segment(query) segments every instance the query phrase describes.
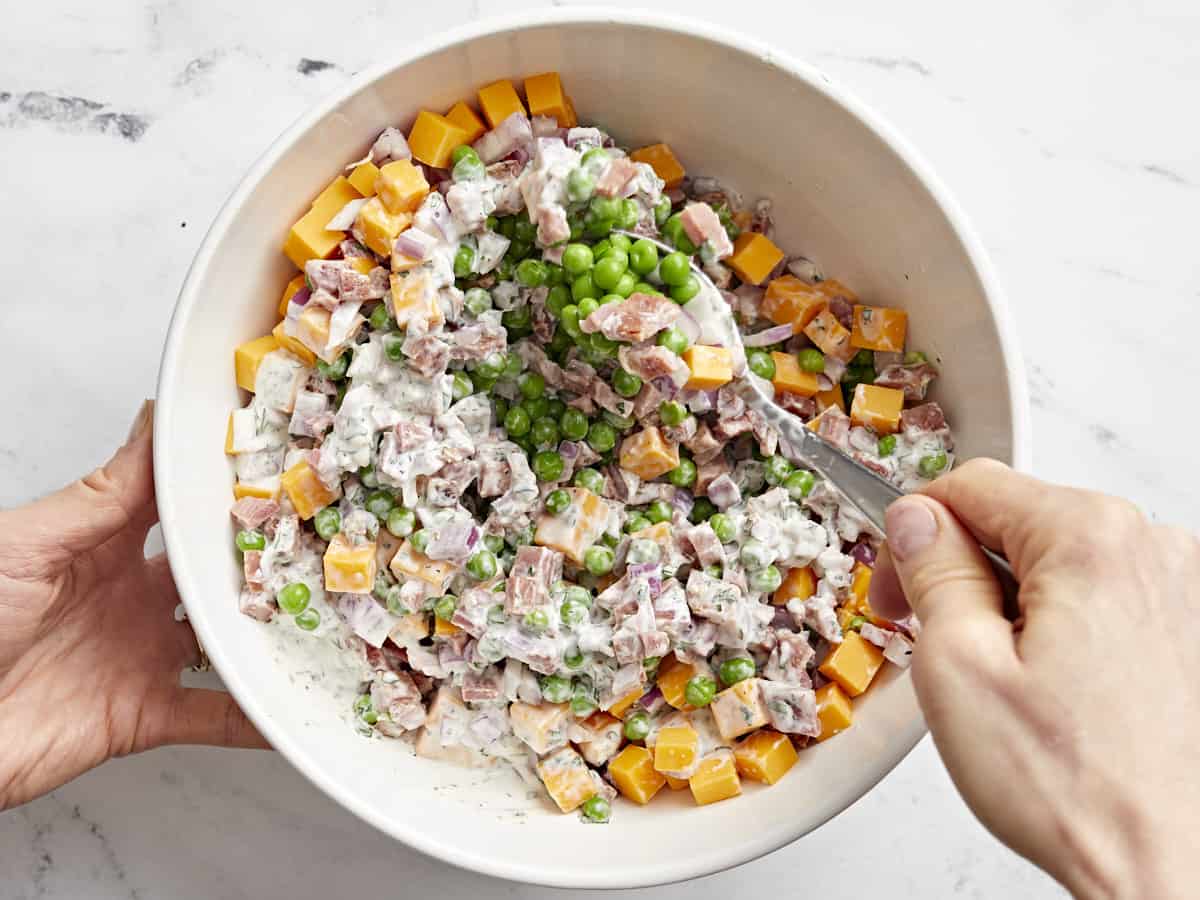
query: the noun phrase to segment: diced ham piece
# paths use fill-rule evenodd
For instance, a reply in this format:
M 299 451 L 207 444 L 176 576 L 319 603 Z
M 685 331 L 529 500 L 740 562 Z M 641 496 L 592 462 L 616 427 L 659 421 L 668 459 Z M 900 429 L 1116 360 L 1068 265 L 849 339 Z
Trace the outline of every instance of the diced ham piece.
M 462 696 L 465 702 L 485 702 L 497 700 L 500 696 L 502 676 L 500 670 L 494 666 L 489 666 L 481 672 L 468 671 L 463 675 Z
M 430 334 L 419 335 L 410 332 L 404 340 L 402 351 L 409 361 L 409 368 L 427 379 L 445 371 L 450 359 L 450 347 L 437 336 Z
M 746 412 L 738 416 L 730 418 L 723 418 L 717 421 L 712 427 L 712 434 L 719 441 L 723 443 L 728 441 L 740 434 L 750 432 L 754 426 L 750 417 Z
M 720 448 L 718 444 L 717 455 L 697 465 L 697 479 L 694 488 L 697 495 L 701 496 L 706 495 L 713 482 L 718 478 L 729 475 L 732 471 L 730 464 L 723 454 L 719 452 Z
M 523 340 L 514 345 L 514 349 L 529 369 L 542 375 L 548 387 L 555 389 L 564 387 L 564 372 L 555 362 L 548 357 L 543 349 L 534 342 L 527 340 Z
M 394 431 L 397 449 L 402 452 L 407 452 L 422 446 L 433 438 L 432 422 L 429 418 L 421 416 L 413 416 L 405 418 L 394 426 Z
M 707 496 L 717 507 L 723 510 L 735 505 L 741 501 L 741 493 L 737 485 L 729 474 L 725 474 L 715 478 L 708 487 Z
M 245 584 L 253 590 L 262 590 L 264 578 L 261 568 L 262 556 L 262 551 L 245 551 L 243 555 L 243 572 Z
M 488 587 L 474 587 L 462 591 L 451 622 L 476 638 L 480 637 L 486 629 L 488 614 L 491 608 L 499 602 L 499 595 Z
M 579 324 L 584 333 L 600 332 L 609 339 L 627 342 L 638 342 L 647 340 L 669 326 L 679 317 L 680 306 L 669 298 L 652 294 L 635 293 L 625 300 L 601 305 Z
M 781 391 L 775 394 L 775 401 L 778 406 L 806 421 L 812 418 L 817 412 L 816 401 L 812 398 L 785 391 Z
M 684 534 L 695 552 L 695 559 L 703 568 L 715 564 L 724 565 L 726 561 L 723 546 L 710 525 L 704 522 L 687 530 Z
M 912 439 L 925 434 L 943 432 L 947 427 L 943 411 L 937 403 L 929 402 L 913 408 L 904 410 L 900 414 L 900 422 L 901 430 L 905 437 Z
M 884 368 L 873 382 L 878 386 L 903 390 L 907 402 L 919 402 L 925 399 L 929 383 L 937 376 L 937 370 L 927 362 L 911 366 L 894 365 Z
M 596 371 L 592 366 L 578 359 L 570 359 L 563 371 L 563 387 L 579 395 L 590 395 L 592 383 L 597 379 Z
M 869 622 L 861 624 L 860 634 L 863 639 L 882 649 L 886 647 L 891 634 L 890 631 L 878 627 Z
M 666 399 L 666 395 L 652 384 L 646 382 L 634 400 L 633 415 L 640 420 L 656 412 L 662 402 Z
M 787 734 L 797 734 L 813 737 L 820 736 L 821 727 L 818 717 L 814 690 L 797 685 L 765 680 L 760 682 L 762 697 L 770 723 L 775 730 Z
M 565 211 L 561 205 L 548 205 L 539 210 L 537 221 L 537 239 L 540 245 L 548 247 L 567 240 L 570 236 L 570 230 Z
M 591 396 L 598 406 L 613 413 L 618 416 L 625 417 L 632 415 L 635 403 L 618 395 L 608 383 L 597 378 L 592 382 L 591 391 Z
M 463 361 L 479 361 L 493 353 L 504 351 L 507 345 L 507 330 L 500 324 L 487 320 L 453 331 L 449 336 L 451 342 L 450 353 L 451 359 Z
M 723 442 L 714 435 L 706 423 L 701 423 L 696 433 L 685 445 L 692 454 L 694 460 L 699 467 L 713 460 L 722 453 Z
M 849 417 L 836 406 L 829 406 L 812 421 L 818 422 L 817 434 L 830 443 L 842 449 L 847 449 L 851 422 Z
M 668 378 L 675 387 L 680 387 L 690 378 L 690 370 L 681 357 L 666 348 L 647 343 L 642 343 L 629 346 L 621 346 L 618 351 L 619 360 L 623 368 L 648 382 L 661 378 Z M 608 304 L 605 306 L 614 306 L 617 304 Z
M 269 622 L 274 614 L 276 606 L 273 599 L 267 592 L 252 589 L 249 585 L 244 585 L 239 596 L 239 611 L 243 614 L 262 622 Z
M 258 529 L 269 520 L 278 516 L 280 511 L 280 505 L 274 500 L 251 497 L 243 497 L 236 502 L 231 509 L 231 515 L 243 529 Z
M 616 157 L 609 165 L 596 184 L 596 193 L 602 196 L 611 197 L 620 196 L 629 182 L 637 173 L 637 165 L 626 157 Z
M 900 632 L 892 632 L 886 645 L 883 654 L 885 658 L 894 664 L 902 668 L 907 668 L 910 664 L 913 651 L 913 643 Z
M 764 674 L 767 679 L 793 684 L 803 684 L 806 688 L 812 685 L 807 669 L 815 654 L 804 633 L 781 630 L 776 630 L 776 644 L 764 669 Z
M 698 246 L 709 243 L 713 249 L 715 258 L 720 259 L 733 253 L 733 247 L 728 235 L 717 214 L 708 204 L 692 202 L 686 205 L 680 215 L 680 222 L 691 241 Z

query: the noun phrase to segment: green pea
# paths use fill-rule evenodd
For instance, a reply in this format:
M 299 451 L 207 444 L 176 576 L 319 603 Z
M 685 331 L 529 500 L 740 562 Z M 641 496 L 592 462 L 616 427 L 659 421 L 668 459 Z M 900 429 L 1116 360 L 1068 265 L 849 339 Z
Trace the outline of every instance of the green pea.
M 723 575 L 723 566 L 715 563 L 708 566 L 704 569 L 705 574 L 714 579 L 721 580 Z
M 387 530 L 396 537 L 406 537 L 413 532 L 416 522 L 416 517 L 414 511 L 401 507 L 395 507 L 387 514 L 386 525 Z
M 563 436 L 573 441 L 579 441 L 587 435 L 588 429 L 588 418 L 582 411 L 571 406 L 563 412 L 559 424 Z
M 547 295 L 546 306 L 552 317 L 560 319 L 562 311 L 571 301 L 570 290 L 564 284 L 559 284 L 552 287 Z
M 496 229 L 500 234 L 511 240 L 515 235 L 515 218 L 512 216 L 504 216 L 499 219 Z
M 533 422 L 530 433 L 535 446 L 546 448 L 557 446 L 559 439 L 559 428 L 557 420 L 551 416 L 545 416 Z
M 572 627 L 580 624 L 588 619 L 589 613 L 588 607 L 575 601 L 568 600 L 563 602 L 560 608 L 560 616 L 563 623 L 569 627 Z
M 847 626 L 848 630 L 859 632 L 863 625 L 867 624 L 867 619 L 862 616 L 854 616 L 848 621 Z
M 633 244 L 629 253 L 629 268 L 638 275 L 646 275 L 653 271 L 659 262 L 658 248 L 653 242 L 643 237 Z
M 453 182 L 477 181 L 482 180 L 486 174 L 486 168 L 478 157 L 472 158 L 466 158 L 453 165 L 451 175 Z
M 687 348 L 689 344 L 687 337 L 681 330 L 673 326 L 671 326 L 659 333 L 656 342 L 658 346 L 664 347 L 677 354 L 682 354 Z
M 808 495 L 815 483 L 815 476 L 807 470 L 797 470 L 792 473 L 784 480 L 783 485 L 792 499 L 799 500 Z
M 370 488 L 378 487 L 379 482 L 373 465 L 368 464 L 357 471 L 359 479 L 365 487 Z
M 615 356 L 619 346 L 619 342 L 608 338 L 600 332 L 596 332 L 590 335 L 589 342 L 590 348 L 595 352 L 603 356 Z
M 659 199 L 654 208 L 655 224 L 661 228 L 671 215 L 672 204 L 670 198 L 664 194 Z
M 493 215 L 488 215 L 485 220 L 485 230 L 494 232 L 497 230 L 499 221 L 497 217 Z
M 857 352 L 851 361 L 852 365 L 860 367 L 869 367 L 874 368 L 874 354 L 872 350 L 862 349 Z
M 389 513 L 395 504 L 395 500 L 391 493 L 385 490 L 377 490 L 367 496 L 364 503 L 365 508 L 379 519 L 386 519 Z
M 640 514 L 635 513 L 628 518 L 624 526 L 624 532 L 632 534 L 650 527 L 653 523 L 646 517 Z
M 802 371 L 813 373 L 820 373 L 824 371 L 825 365 L 824 355 L 819 350 L 812 348 L 804 348 L 798 352 L 798 363 Z
M 595 262 L 601 260 L 612 248 L 612 241 L 608 237 L 595 243 L 592 247 Z
M 716 682 L 711 677 L 704 675 L 698 675 L 690 678 L 685 687 L 685 699 L 690 705 L 698 708 L 706 706 L 712 701 L 716 693 Z
M 520 307 L 506 311 L 502 315 L 502 324 L 510 330 L 519 330 L 527 328 L 531 325 L 532 317 L 532 311 L 530 305 L 525 305 Z
M 604 453 L 614 448 L 616 444 L 617 434 L 613 426 L 603 421 L 598 421 L 591 424 L 588 431 L 587 440 L 588 444 L 598 453 Z
M 539 681 L 539 685 L 543 699 L 550 703 L 559 703 L 566 702 L 571 696 L 572 691 L 570 681 L 562 676 L 549 675 L 542 677 Z
M 719 666 L 718 673 L 723 684 L 729 686 L 753 677 L 757 671 L 753 660 L 745 657 L 728 659 Z
M 545 391 L 545 378 L 539 373 L 530 371 L 522 374 L 518 380 L 518 388 L 523 397 L 527 399 L 534 399 L 543 396 Z
M 500 535 L 494 534 L 488 534 L 483 537 L 484 547 L 494 554 L 498 554 L 502 552 L 504 548 L 504 540 Z
M 593 249 L 584 243 L 569 243 L 563 251 L 562 262 L 563 267 L 571 276 L 578 276 L 590 270 L 594 264 L 594 258 Z
M 585 588 L 578 585 L 567 585 L 563 594 L 564 600 L 579 603 L 591 610 L 593 603 L 593 599 L 591 593 Z
M 520 437 L 525 435 L 530 430 L 531 422 L 529 415 L 521 406 L 513 406 L 508 412 L 504 419 L 504 427 L 510 437 Z
M 528 630 L 537 633 L 545 631 L 549 626 L 549 619 L 545 611 L 541 609 L 534 609 L 525 615 L 523 622 L 523 626 Z
M 431 536 L 426 528 L 421 528 L 412 533 L 410 540 L 413 548 L 419 553 L 423 555 L 427 548 Z
M 877 452 L 880 457 L 887 457 L 893 454 L 896 448 L 897 442 L 897 437 L 893 434 L 889 434 L 879 438 L 877 445 Z
M 622 368 L 617 368 L 614 372 L 611 379 L 613 388 L 618 395 L 625 398 L 635 397 L 642 389 L 643 383 L 640 377 L 629 372 Z
M 692 460 L 685 457 L 681 457 L 679 465 L 668 473 L 668 479 L 672 485 L 681 488 L 687 488 L 695 484 L 697 476 L 697 468 L 695 464 Z
M 574 339 L 579 339 L 583 333 L 579 324 L 580 319 L 578 306 L 574 304 L 570 304 L 562 309 L 560 316 L 560 321 L 562 332 Z
M 483 313 L 491 309 L 493 305 L 490 293 L 485 289 L 478 287 L 473 287 L 466 291 L 464 299 L 464 306 L 470 314 L 477 317 Z
M 585 202 L 591 198 L 595 190 L 595 179 L 592 174 L 585 169 L 581 167 L 571 171 L 568 176 L 566 186 L 567 196 L 570 201 L 576 203 Z
M 631 271 L 625 271 L 619 278 L 613 291 L 616 296 L 623 299 L 631 296 L 636 290 L 638 282 L 637 278 Z
M 672 252 L 662 259 L 659 265 L 659 274 L 664 284 L 673 287 L 684 284 L 691 275 L 689 259 L 681 252 Z
M 467 373 L 460 371 L 455 371 L 453 375 L 452 386 L 452 400 L 455 402 L 461 400 L 475 392 L 475 386 L 471 378 Z
M 341 518 L 339 510 L 334 507 L 324 507 L 314 515 L 314 527 L 318 535 L 324 540 L 329 541 L 339 532 L 341 524 Z
M 699 248 L 690 238 L 685 229 L 680 228 L 674 237 L 674 245 L 678 251 L 690 257 L 696 253 Z
M 615 288 L 621 276 L 627 268 L 627 260 L 623 259 L 624 253 L 619 255 L 615 252 L 611 252 L 596 264 L 592 271 L 592 277 L 595 285 L 605 291 L 611 290 Z
M 546 264 L 540 260 L 530 258 L 520 262 L 516 269 L 517 280 L 526 287 L 539 287 L 546 283 L 548 276 L 548 270 Z
M 633 242 L 626 234 L 614 233 L 609 238 L 609 243 L 612 249 L 621 251 L 628 254 L 632 247 Z
M 599 169 L 603 169 L 608 160 L 609 156 L 608 152 L 604 149 L 599 147 L 593 147 L 585 152 L 581 158 L 581 165 L 592 171 Z
M 689 515 L 689 519 L 694 525 L 709 520 L 717 511 L 716 506 L 706 497 L 700 497 L 695 499 L 692 509 Z
M 573 279 L 571 286 L 571 294 L 576 303 L 588 298 L 598 299 L 603 293 L 596 284 L 594 280 L 592 272 L 586 272 Z
M 767 380 L 772 380 L 776 373 L 776 365 L 770 353 L 760 349 L 750 350 L 747 356 L 747 365 L 753 373 Z
M 531 221 L 527 211 L 516 214 L 514 228 L 514 240 L 528 244 L 533 244 L 536 237 L 536 227 Z
M 586 320 L 589 316 L 599 308 L 599 303 L 598 299 L 591 297 L 582 299 L 578 302 L 579 316 L 580 321 Z
M 588 490 L 597 495 L 601 495 L 603 491 L 605 483 L 605 478 L 601 473 L 592 468 L 584 468 L 575 474 L 573 481 L 574 485 Z
M 434 605 L 434 613 L 437 618 L 448 623 L 453 616 L 457 608 L 458 599 L 452 595 L 445 595 L 436 601 Z
M 564 654 L 563 661 L 567 668 L 574 669 L 580 668 L 584 664 L 585 660 L 584 654 L 577 650 L 575 652 Z
M 607 823 L 611 817 L 611 803 L 603 796 L 596 794 L 584 801 L 581 807 L 583 817 L 594 823 Z
M 681 218 L 681 213 L 672 213 L 661 226 L 660 231 L 666 243 L 674 245 L 677 237 L 683 230 Z
M 782 582 L 782 575 L 776 566 L 772 564 L 750 573 L 747 578 L 748 584 L 752 589 L 764 593 L 771 593 L 778 589 Z
M 479 581 L 484 581 L 494 577 L 497 571 L 497 559 L 490 551 L 482 550 L 476 552 L 468 559 L 465 567 L 468 574 L 473 578 Z
M 466 244 L 460 244 L 456 252 L 453 265 L 454 273 L 456 278 L 466 278 L 471 274 L 472 266 L 474 262 L 475 252 L 473 248 Z
M 631 198 L 625 198 L 621 204 L 621 209 L 617 219 L 617 223 L 620 228 L 627 230 L 631 230 L 637 226 L 640 216 L 640 209 L 637 203 Z
M 309 608 L 304 610 L 295 616 L 294 621 L 297 626 L 303 630 L 308 631 L 313 631 L 320 626 L 321 618 L 319 612 L 314 608 Z
M 565 284 L 566 279 L 566 273 L 562 266 L 549 262 L 545 262 L 546 274 L 545 284 L 551 287 Z
M 611 222 L 617 219 L 621 211 L 621 204 L 618 198 L 599 196 L 594 196 L 589 203 L 589 211 L 596 219 Z
M 454 148 L 451 155 L 451 162 L 455 165 L 464 159 L 470 159 L 479 160 L 477 152 L 468 144 L 463 144 Z
M 332 364 L 328 364 L 323 361 L 318 359 L 316 363 L 317 371 L 322 375 L 332 381 L 340 381 L 346 375 L 350 362 L 351 354 L 347 352 L 338 357 Z
M 559 480 L 562 476 L 565 465 L 562 456 L 555 450 L 545 450 L 535 454 L 531 467 L 532 471 L 539 480 L 551 482 Z
M 718 512 L 709 518 L 708 523 L 718 538 L 723 544 L 732 542 L 736 539 L 738 530 L 732 518 L 726 514 Z
M 654 679 L 659 668 L 662 657 L 656 656 L 651 656 L 643 659 L 643 670 L 649 678 Z
M 509 409 L 509 405 L 507 400 L 496 395 L 492 400 L 495 419 L 497 423 L 502 423 Z
M 925 363 L 928 361 L 926 354 L 920 351 L 907 351 L 903 358 L 903 363 L 906 365 L 915 365 Z
M 307 584 L 300 582 L 292 582 L 283 587 L 278 593 L 276 600 L 281 610 L 290 615 L 297 615 L 307 608 L 311 598 L 311 592 Z
M 773 455 L 766 460 L 764 473 L 767 484 L 774 486 L 782 484 L 792 472 L 794 468 L 791 462 L 779 455 Z
M 673 507 L 667 502 L 661 499 L 657 499 L 647 506 L 646 515 L 653 524 L 671 521 L 673 517 Z
M 578 718 L 584 718 L 592 714 L 597 708 L 597 703 L 590 695 L 584 694 L 578 694 L 573 696 L 570 702 L 570 707 L 572 714 Z
M 689 274 L 682 284 L 672 287 L 670 291 L 670 297 L 678 303 L 685 303 L 697 296 L 700 290 L 700 283 L 694 274 Z
M 389 331 L 393 329 L 395 325 L 388 312 L 386 304 L 381 302 L 372 312 L 368 319 L 368 323 L 372 330 L 379 331 Z
M 614 554 L 610 548 L 594 545 L 586 550 L 584 556 L 584 563 L 587 570 L 593 575 L 600 576 L 611 572 L 614 564 Z
M 687 408 L 682 404 L 673 400 L 668 400 L 660 403 L 659 410 L 659 415 L 663 423 L 670 427 L 681 425 L 687 418 L 689 414 Z
M 384 334 L 382 341 L 382 346 L 386 357 L 393 362 L 401 362 L 405 357 L 403 349 L 404 337 L 398 334 L 392 333 Z
M 484 378 L 493 379 L 499 378 L 504 372 L 508 361 L 507 354 L 499 352 L 493 352 L 486 356 L 476 364 L 475 371 Z
M 260 551 L 266 548 L 266 540 L 264 534 L 257 530 L 249 530 L 239 530 L 235 536 L 235 543 L 238 549 L 244 552 L 251 551 Z
M 948 463 L 948 457 L 944 450 L 940 450 L 935 453 L 921 457 L 918 463 L 918 473 L 923 477 L 929 479 L 934 478 L 946 468 Z
M 637 293 L 649 295 L 656 295 L 661 296 L 662 292 L 653 285 L 643 281 L 638 281 L 634 287 L 634 293 Z
M 549 399 L 544 395 L 536 397 L 523 399 L 520 404 L 529 416 L 531 423 L 539 419 L 547 416 L 549 405 Z
M 739 553 L 739 558 L 743 566 L 748 570 L 755 570 L 764 568 L 770 564 L 774 557 L 774 552 L 759 540 L 751 539 L 742 544 Z
M 649 735 L 651 724 L 649 715 L 644 710 L 637 710 L 629 715 L 624 721 L 623 728 L 624 736 L 631 741 L 638 741 L 643 740 Z

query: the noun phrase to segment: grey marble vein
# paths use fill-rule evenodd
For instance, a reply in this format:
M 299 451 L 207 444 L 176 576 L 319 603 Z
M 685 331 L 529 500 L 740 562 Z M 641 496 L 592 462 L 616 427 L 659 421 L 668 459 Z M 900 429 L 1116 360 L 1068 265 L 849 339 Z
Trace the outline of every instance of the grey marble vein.
M 40 122 L 54 125 L 59 131 L 74 132 L 91 132 L 111 135 L 130 142 L 138 142 L 151 125 L 150 116 L 138 113 L 109 111 L 106 103 L 78 96 L 60 96 L 41 91 L 30 91 L 16 96 L 7 92 L 0 96 L 0 125 L 11 128 Z

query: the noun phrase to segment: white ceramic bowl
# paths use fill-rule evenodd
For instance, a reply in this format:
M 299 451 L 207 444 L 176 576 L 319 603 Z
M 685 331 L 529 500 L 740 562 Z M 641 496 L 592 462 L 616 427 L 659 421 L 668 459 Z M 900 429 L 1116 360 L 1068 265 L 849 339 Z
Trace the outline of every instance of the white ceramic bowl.
M 939 183 L 897 134 L 819 73 L 757 42 L 696 23 L 613 10 L 540 10 L 451 32 L 362 74 L 289 128 L 247 174 L 210 229 L 186 280 L 171 325 L 160 375 L 155 458 L 157 495 L 170 562 L 192 623 L 226 685 L 269 741 L 318 786 L 353 812 L 403 842 L 453 864 L 508 879 L 566 887 L 635 887 L 704 875 L 753 859 L 814 829 L 863 795 L 917 743 L 925 728 L 907 676 L 892 668 L 856 706 L 855 726 L 837 739 L 804 751 L 790 775 L 772 789 L 749 784 L 740 799 L 697 809 L 685 792 L 664 792 L 647 808 L 621 802 L 603 837 L 524 790 L 507 772 L 486 775 L 412 757 L 393 742 L 360 738 L 346 722 L 347 698 L 334 696 L 303 673 L 318 668 L 275 642 L 273 632 L 237 612 L 239 576 L 228 513 L 232 473 L 221 451 L 229 410 L 241 402 L 232 378 L 231 349 L 273 327 L 278 294 L 292 272 L 278 245 L 312 196 L 387 125 L 407 125 L 419 108 L 445 109 L 493 79 L 558 70 L 585 121 L 602 123 L 626 146 L 667 140 L 693 173 L 715 174 L 752 197 L 772 197 L 780 246 L 809 256 L 864 297 L 909 310 L 911 346 L 934 352 L 945 369 L 934 394 L 947 410 L 963 456 L 988 455 L 1022 466 L 1027 454 L 1027 413 L 1021 367 L 1002 299 L 978 242 Z

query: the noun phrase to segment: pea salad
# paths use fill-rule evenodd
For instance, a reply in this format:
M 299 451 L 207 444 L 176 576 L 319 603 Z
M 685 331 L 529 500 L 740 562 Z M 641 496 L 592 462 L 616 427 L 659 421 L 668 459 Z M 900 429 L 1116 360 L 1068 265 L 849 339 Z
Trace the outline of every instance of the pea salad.
M 881 537 L 833 489 L 789 456 L 777 433 L 733 389 L 736 379 L 754 378 L 815 432 L 904 489 L 916 488 L 953 466 L 953 441 L 940 407 L 925 398 L 937 368 L 908 344 L 904 310 L 866 303 L 810 260 L 777 247 L 769 201 L 751 203 L 713 178 L 691 175 L 666 143 L 625 150 L 605 130 L 582 125 L 557 73 L 489 84 L 443 114 L 421 110 L 407 131 L 390 127 L 313 200 L 285 237 L 283 252 L 300 271 L 284 288 L 274 330 L 235 349 L 235 377 L 249 401 L 230 415 L 225 448 L 235 473 L 234 542 L 244 573 L 239 609 L 256 620 L 338 646 L 359 678 L 352 718 L 365 738 L 397 741 L 421 756 L 477 768 L 505 764 L 545 793 L 551 806 L 589 822 L 608 822 L 619 797 L 644 805 L 665 787 L 707 804 L 739 795 L 746 780 L 770 786 L 786 774 L 801 751 L 851 727 L 855 701 L 888 665 L 907 667 L 919 625 L 876 618 L 866 594 Z M 741 330 L 745 352 L 724 346 L 712 319 L 727 305 Z

